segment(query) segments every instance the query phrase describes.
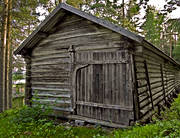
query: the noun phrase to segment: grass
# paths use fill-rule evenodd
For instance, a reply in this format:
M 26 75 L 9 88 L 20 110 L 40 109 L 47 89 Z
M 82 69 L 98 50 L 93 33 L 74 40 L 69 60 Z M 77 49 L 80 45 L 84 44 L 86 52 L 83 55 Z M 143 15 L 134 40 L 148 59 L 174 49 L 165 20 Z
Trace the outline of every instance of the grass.
M 83 127 L 72 127 L 57 125 L 55 125 L 53 121 L 48 120 L 47 118 L 43 118 L 36 120 L 32 119 L 31 121 L 29 120 L 24 120 L 23 118 L 16 120 L 14 120 L 21 116 L 18 115 L 20 110 L 10 110 L 0 115 L 0 138 L 25 138 L 34 137 L 43 138 L 48 137 L 59 138 L 80 137 L 84 138 L 89 137 L 94 137 L 103 136 L 107 135 L 107 132 L 104 131 L 100 128 L 95 129 Z M 25 110 L 29 110 L 27 107 Z
M 91 127 L 76 127 L 57 125 L 51 120 L 46 117 L 47 113 L 42 106 L 35 107 L 33 108 L 25 107 L 18 109 L 14 109 L 6 111 L 0 114 L 0 138 L 37 138 L 80 138 L 109 138 L 113 137 L 120 138 L 159 138 L 163 137 L 169 138 L 180 137 L 180 95 L 172 104 L 171 108 L 164 111 L 159 119 L 155 119 L 152 123 L 142 126 L 137 124 L 133 127 L 126 129 L 116 129 L 109 131 L 103 129 L 99 127 L 97 128 Z
M 12 99 L 12 108 L 18 108 L 23 107 L 24 103 L 24 96 L 18 96 L 20 97 L 16 97 Z

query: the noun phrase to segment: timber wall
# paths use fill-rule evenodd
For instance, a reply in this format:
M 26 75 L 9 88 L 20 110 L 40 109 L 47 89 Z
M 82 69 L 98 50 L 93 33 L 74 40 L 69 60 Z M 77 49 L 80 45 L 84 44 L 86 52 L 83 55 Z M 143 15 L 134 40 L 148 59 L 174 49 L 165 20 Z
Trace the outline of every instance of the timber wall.
M 56 111 L 66 111 L 70 114 L 77 114 L 77 115 L 115 123 L 119 123 L 125 125 L 129 125 L 129 122 L 134 119 L 133 102 L 131 78 L 131 67 L 132 63 L 129 63 L 131 57 L 127 49 L 129 44 L 125 38 L 118 34 L 113 32 L 110 30 L 79 17 L 69 13 L 63 20 L 63 22 L 50 31 L 51 34 L 45 39 L 40 42 L 32 51 L 31 58 L 31 66 L 29 69 L 31 73 L 31 81 L 30 79 L 31 89 L 30 94 L 38 96 L 39 100 L 34 102 L 39 102 L 43 104 L 50 104 L 50 107 Z
M 154 110 L 156 110 L 162 106 L 167 105 L 170 100 L 172 100 L 173 96 L 177 91 L 176 91 L 180 86 L 179 71 L 180 71 L 178 67 L 171 62 L 164 58 L 158 55 L 157 53 L 153 52 L 153 49 L 151 50 L 144 47 L 140 47 L 140 50 L 137 50 L 134 55 L 135 71 L 136 78 L 137 92 L 137 96 L 138 107 L 137 107 L 139 114 L 139 119 L 145 119 L 149 118 L 152 114 Z

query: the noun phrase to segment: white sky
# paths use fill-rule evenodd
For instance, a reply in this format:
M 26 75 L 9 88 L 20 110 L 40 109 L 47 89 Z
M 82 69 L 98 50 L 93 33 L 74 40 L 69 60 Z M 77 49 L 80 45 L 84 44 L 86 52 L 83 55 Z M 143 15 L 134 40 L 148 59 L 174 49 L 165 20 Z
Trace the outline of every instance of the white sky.
M 149 4 L 154 6 L 159 10 L 160 10 L 164 9 L 164 5 L 166 4 L 165 0 L 150 0 L 149 3 Z M 172 12 L 169 16 L 172 18 L 180 18 L 180 7 L 176 7 L 178 8 Z
M 158 9 L 156 10 L 160 10 L 164 9 L 164 5 L 166 4 L 165 0 L 150 0 L 148 3 L 148 4 L 156 7 Z M 170 18 L 180 18 L 180 7 L 176 7 L 178 8 L 172 12 L 172 13 L 168 15 Z M 141 10 L 141 14 L 140 15 L 139 14 L 140 18 L 144 16 L 145 15 L 145 11 L 143 10 Z M 45 12 L 40 6 L 37 10 L 41 12 Z M 43 19 L 46 17 L 42 16 L 38 18 L 41 20 L 45 20 Z M 122 0 L 117 1 L 120 3 L 122 3 Z M 129 1 L 130 0 L 125 0 L 125 2 Z

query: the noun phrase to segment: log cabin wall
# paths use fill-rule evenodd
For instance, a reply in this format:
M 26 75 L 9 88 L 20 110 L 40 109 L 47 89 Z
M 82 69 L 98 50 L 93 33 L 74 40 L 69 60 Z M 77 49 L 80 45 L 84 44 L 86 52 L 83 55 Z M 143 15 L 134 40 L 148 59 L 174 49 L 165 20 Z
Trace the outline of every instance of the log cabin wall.
M 43 104 L 48 104 L 49 102 L 51 108 L 57 111 L 64 111 L 70 114 L 78 114 L 76 115 L 117 123 L 124 125 L 129 125 L 130 121 L 135 119 L 134 118 L 131 77 L 131 70 L 130 55 L 128 51 L 128 46 L 129 44 L 127 40 L 119 34 L 71 13 L 68 13 L 63 19 L 60 24 L 58 24 L 49 32 L 50 34 L 47 38 L 42 40 L 32 51 L 31 58 L 31 81 L 32 95 L 38 96 L 39 102 Z
M 180 85 L 180 80 L 178 79 L 179 75 L 179 71 L 180 71 L 178 67 L 168 60 L 159 55 L 151 50 L 146 48 L 142 46 L 136 46 L 136 50 L 134 54 L 135 71 L 136 77 L 137 90 L 138 100 L 138 109 L 139 119 L 144 120 L 145 120 L 151 116 L 155 109 L 157 111 L 159 107 L 166 105 L 171 98 L 172 101 L 172 97 L 176 92 L 176 91 Z

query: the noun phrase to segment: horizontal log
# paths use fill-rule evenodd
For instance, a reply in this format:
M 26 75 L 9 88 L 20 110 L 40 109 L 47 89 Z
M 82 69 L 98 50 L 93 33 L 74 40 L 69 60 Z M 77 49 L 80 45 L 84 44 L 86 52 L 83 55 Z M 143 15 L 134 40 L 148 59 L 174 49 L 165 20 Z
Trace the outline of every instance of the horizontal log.
M 56 111 L 56 110 L 59 111 L 73 112 L 74 110 L 73 111 L 72 107 L 66 108 L 68 107 L 65 108 L 53 106 L 49 106 L 49 108 Z
M 31 82 L 35 81 L 34 82 L 40 81 L 38 82 L 59 82 L 63 83 L 70 84 L 70 78 L 54 78 L 50 77 L 46 78 L 42 77 L 43 78 L 31 78 Z
M 38 70 L 40 69 L 36 70 L 32 69 L 34 70 L 31 70 L 31 75 L 34 74 L 48 74 L 48 73 L 52 74 L 55 73 L 53 74 L 57 73 L 62 74 L 66 74 L 70 73 L 70 71 L 62 69 L 56 69 L 58 70 L 50 69 L 46 69 Z M 69 68 L 69 70 L 70 70 L 70 69 Z
M 111 49 L 113 49 L 117 50 L 119 48 L 125 48 L 124 45 L 125 42 L 123 40 L 121 41 L 117 41 L 106 43 L 99 44 L 95 43 L 90 44 L 90 46 L 88 45 L 76 46 L 75 49 L 76 52 L 88 51 L 91 50 L 89 51 L 94 50 L 99 50 L 103 49 L 107 51 Z
M 148 65 L 151 66 L 149 65 L 155 66 L 159 66 L 161 65 L 156 62 L 150 61 L 152 60 L 142 59 L 141 61 L 139 60 L 135 60 L 135 63 L 142 63 L 143 64 L 145 60 L 147 62 L 147 66 Z
M 140 95 L 148 91 L 148 88 L 146 87 L 142 87 L 144 88 L 138 88 L 138 95 Z
M 150 83 L 153 84 L 157 82 L 162 82 L 162 78 L 150 78 Z
M 147 81 L 145 80 L 137 80 L 138 89 L 139 88 L 147 86 Z
M 145 60 L 148 62 L 154 62 L 154 59 L 152 58 L 148 59 L 150 58 L 145 58 L 143 53 L 141 56 L 140 54 L 136 54 L 135 52 L 135 56 L 133 57 L 135 57 L 135 61 L 142 62 Z M 157 62 L 156 61 L 156 63 L 157 63 Z
M 62 85 L 69 86 L 70 84 L 71 83 L 67 83 L 57 82 L 45 82 L 47 81 L 43 82 L 41 82 L 37 81 L 39 82 L 31 81 L 31 84 L 34 85 Z
M 173 79 L 172 81 L 168 81 L 166 85 L 168 87 L 174 85 L 175 81 Z
M 146 76 L 139 76 L 138 75 L 137 80 L 145 80 L 146 78 Z
M 157 79 L 162 77 L 160 76 L 152 76 L 148 78 L 151 78 L 149 79 L 153 78 L 157 78 Z
M 154 98 L 154 104 L 158 104 L 160 102 L 164 100 L 164 95 L 163 94 L 159 94 L 158 96 Z
M 46 90 L 37 90 L 39 91 L 35 90 L 32 90 L 32 94 L 34 95 L 39 94 L 45 95 L 48 94 L 56 96 L 57 95 L 68 95 L 73 94 L 71 92 L 63 91 L 56 91 L 50 90 L 52 91 Z
M 150 79 L 150 83 L 151 85 L 161 83 L 162 85 L 162 80 L 151 81 Z
M 53 49 L 50 47 L 46 48 L 42 48 L 41 47 L 40 52 L 36 47 L 35 50 L 32 51 L 32 58 L 38 58 L 44 56 L 50 56 L 54 54 L 68 54 L 68 52 L 69 54 L 68 49 L 63 49 L 59 50 Z
M 162 83 L 157 84 L 159 85 L 153 85 L 151 88 L 151 90 L 155 91 L 154 90 L 154 89 L 161 88 L 162 88 Z
M 159 88 L 159 89 L 153 92 L 152 96 L 155 96 L 159 93 L 163 93 L 163 88 Z
M 159 71 L 160 69 L 160 67 L 149 65 L 147 65 L 148 69 L 148 71 Z
M 88 106 L 100 108 L 104 108 L 107 109 L 105 108 L 111 109 L 124 110 L 129 111 L 133 111 L 133 107 L 118 105 L 112 105 L 108 104 L 96 103 L 90 102 L 80 101 L 76 101 L 76 104 L 79 105 Z
M 47 65 L 52 65 L 57 64 L 55 65 L 63 64 L 67 64 L 71 63 L 70 58 L 63 59 L 65 58 L 61 59 L 57 58 L 59 59 L 51 60 L 45 61 L 47 60 L 43 61 L 40 62 L 39 60 L 39 62 L 35 61 L 37 62 L 32 62 L 31 66 L 32 65 L 33 66 L 44 65 L 49 66 Z
M 150 99 L 148 100 L 146 100 L 141 103 L 140 104 L 140 110 L 144 109 L 145 108 L 152 108 L 152 105 Z
M 58 54 L 48 55 L 50 56 L 46 55 L 42 55 L 42 57 L 33 57 L 32 59 L 32 63 L 43 61 L 47 60 L 45 61 L 51 60 L 55 60 L 60 58 L 61 59 L 68 60 L 66 59 L 70 58 L 70 53 L 65 53 L 67 54 Z
M 43 97 L 47 97 L 58 98 L 69 98 L 72 96 L 69 94 L 60 94 L 56 95 L 47 93 L 32 93 L 33 96 Z
M 51 98 L 41 99 L 41 98 L 37 100 L 33 99 L 32 101 L 34 102 L 38 102 L 42 104 L 46 104 L 53 105 L 54 103 L 57 104 L 71 104 L 71 100 L 70 99 L 66 99 L 65 101 L 65 99 L 61 100 L 56 98 L 50 99 Z
M 61 88 L 63 89 L 57 88 L 51 88 L 37 87 L 32 87 L 32 89 L 33 91 L 38 90 L 36 91 L 40 90 L 51 91 L 59 91 L 70 92 L 72 90 L 65 88 Z
M 72 107 L 68 107 L 67 109 L 67 107 L 65 108 L 53 106 L 48 106 L 48 108 L 53 110 L 53 112 L 56 110 L 69 112 L 73 112 L 73 111 Z M 32 103 L 32 107 L 35 107 L 39 105 L 33 104 Z M 54 116 L 54 114 L 51 115 Z
M 47 74 L 43 73 L 32 73 L 31 76 L 33 78 L 43 78 L 41 77 L 47 78 L 51 77 L 56 78 L 69 78 L 71 74 L 68 72 L 56 72 L 58 73 L 54 72 L 50 73 L 50 72 L 45 73 Z
M 83 18 L 79 18 L 75 17 L 77 19 L 73 19 L 71 18 L 67 21 L 63 22 L 59 25 L 56 25 L 58 26 L 54 28 L 57 30 L 59 30 L 60 26 L 62 28 L 63 26 L 64 28 L 68 26 L 73 25 L 74 28 L 74 24 L 80 24 L 78 23 L 82 22 L 80 23 L 85 22 Z M 72 15 L 71 17 L 73 17 Z
M 110 60 L 100 61 L 94 60 L 92 61 L 88 61 L 80 62 L 76 62 L 76 64 L 87 64 L 91 65 L 98 64 L 124 64 L 129 63 L 125 60 Z
M 82 43 L 88 42 L 85 44 L 89 44 L 87 43 L 92 41 L 87 41 L 88 39 L 91 40 L 95 40 L 96 37 L 97 42 L 99 38 L 99 41 L 102 41 L 102 38 L 106 38 L 105 41 L 108 39 L 108 37 L 110 34 L 105 31 L 106 32 L 98 32 L 82 33 L 78 34 L 66 35 L 56 34 L 56 36 L 52 39 L 47 39 L 43 41 L 40 45 L 45 45 L 46 43 L 46 45 L 50 43 L 55 46 L 57 46 L 59 42 L 61 42 L 61 46 L 62 46 L 66 43 L 73 44 L 75 45 L 75 42 L 77 46 L 78 42 L 80 44 L 84 44 Z M 112 36 L 110 39 L 109 37 L 109 39 L 113 40 Z M 117 37 L 116 38 L 117 40 Z M 79 40 L 81 41 L 78 41 Z
M 166 95 L 168 95 L 171 91 L 175 90 L 175 89 L 174 85 L 170 86 L 166 91 Z
M 164 59 L 155 53 L 145 48 L 143 52 L 143 56 L 144 58 L 153 59 L 156 61 L 159 61 L 164 62 Z
M 33 84 L 30 86 L 35 87 L 41 87 L 46 88 L 59 89 L 64 88 L 71 89 L 71 84 L 67 85 L 51 85 L 53 84 L 49 85 L 37 84 Z
M 145 101 L 146 100 L 150 100 L 150 98 L 149 94 L 145 94 L 147 95 L 142 97 L 140 95 L 139 98 L 139 103 L 141 103 Z
M 106 121 L 99 120 L 86 117 L 74 115 L 69 115 L 68 117 L 69 119 L 82 120 L 90 123 L 99 124 L 105 126 L 107 126 L 115 128 L 127 128 L 127 125 L 123 125 L 110 122 Z
M 148 93 L 148 89 L 145 89 L 141 91 L 138 91 L 138 96 L 144 95 L 144 94 Z
M 137 80 L 141 80 L 141 78 L 144 79 L 142 78 L 146 78 L 146 74 L 144 73 L 138 73 L 136 74 Z
M 142 85 L 138 85 L 138 89 L 139 88 L 147 87 L 147 81 L 146 83 Z

